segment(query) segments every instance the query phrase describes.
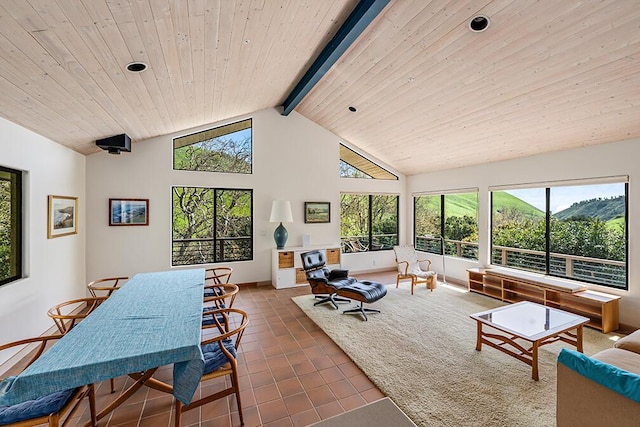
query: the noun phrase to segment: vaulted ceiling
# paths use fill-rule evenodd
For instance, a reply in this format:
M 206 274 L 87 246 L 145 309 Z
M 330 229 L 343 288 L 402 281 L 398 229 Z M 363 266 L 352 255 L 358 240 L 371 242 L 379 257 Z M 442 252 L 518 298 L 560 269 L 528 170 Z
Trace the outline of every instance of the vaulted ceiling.
M 640 8 L 637 0 L 392 0 L 294 109 L 357 148 L 408 175 L 632 138 L 640 136 Z M 97 151 L 94 140 L 126 132 L 134 142 L 280 105 L 357 5 L 354 0 L 5 0 L 0 5 L 0 116 L 86 155 Z M 477 15 L 487 16 L 491 25 L 481 33 L 469 30 L 469 21 Z M 135 61 L 145 62 L 149 69 L 140 73 L 127 72 L 126 65 Z

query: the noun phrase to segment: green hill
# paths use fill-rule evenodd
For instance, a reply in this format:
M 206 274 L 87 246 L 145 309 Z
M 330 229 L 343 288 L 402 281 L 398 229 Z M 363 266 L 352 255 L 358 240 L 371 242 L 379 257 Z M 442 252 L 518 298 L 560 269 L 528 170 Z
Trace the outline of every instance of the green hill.
M 598 218 L 604 221 L 608 221 L 617 218 L 624 218 L 625 212 L 625 197 L 623 196 L 608 198 L 598 198 L 576 202 L 568 208 L 554 214 L 556 218 L 563 220 L 574 218 L 586 217 L 591 218 Z
M 524 217 L 532 219 L 541 219 L 545 217 L 545 212 L 526 202 L 504 191 L 492 192 L 493 201 L 493 205 L 497 207 L 499 212 L 505 213 L 506 212 L 517 212 Z

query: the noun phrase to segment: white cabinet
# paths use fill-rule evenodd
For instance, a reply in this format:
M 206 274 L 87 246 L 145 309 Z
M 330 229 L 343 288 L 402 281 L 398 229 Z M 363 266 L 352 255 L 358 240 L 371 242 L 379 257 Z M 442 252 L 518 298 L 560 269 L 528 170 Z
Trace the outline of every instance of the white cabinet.
M 327 245 L 303 247 L 294 247 L 272 250 L 272 285 L 277 289 L 289 288 L 299 286 L 304 286 L 308 285 L 305 272 L 302 265 L 301 253 L 317 250 L 324 252 L 327 261 L 326 266 L 331 270 L 341 268 L 341 253 L 340 244 L 334 245 Z

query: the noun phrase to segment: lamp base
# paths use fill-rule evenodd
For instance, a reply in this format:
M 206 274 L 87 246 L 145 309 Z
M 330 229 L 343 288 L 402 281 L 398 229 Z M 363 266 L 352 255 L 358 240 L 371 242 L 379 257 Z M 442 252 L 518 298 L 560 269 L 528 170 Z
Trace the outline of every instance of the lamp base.
M 275 229 L 274 234 L 274 239 L 277 246 L 277 249 L 283 249 L 285 245 L 288 238 L 288 233 L 286 229 L 281 222 L 279 226 Z

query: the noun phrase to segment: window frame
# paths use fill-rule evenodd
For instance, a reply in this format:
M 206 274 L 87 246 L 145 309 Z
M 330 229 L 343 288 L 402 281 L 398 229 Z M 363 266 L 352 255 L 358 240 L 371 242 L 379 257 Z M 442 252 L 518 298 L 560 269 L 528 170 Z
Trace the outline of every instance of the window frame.
M 254 247 L 255 238 L 254 221 L 255 217 L 254 212 L 254 189 L 246 188 L 212 187 L 188 185 L 171 185 L 171 267 L 193 266 L 207 264 L 212 264 L 236 262 L 249 261 L 253 261 L 255 252 Z M 176 242 L 174 235 L 174 192 L 176 188 L 194 188 L 211 190 L 213 193 L 212 231 L 212 237 L 208 240 L 212 240 L 212 260 L 200 263 L 178 264 L 174 263 L 174 246 Z M 218 191 L 239 191 L 248 192 L 251 202 L 250 212 L 251 228 L 251 235 L 242 239 L 249 240 L 249 253 L 248 257 L 240 259 L 218 259 L 217 248 L 217 242 L 230 239 L 226 238 L 217 238 L 217 212 L 218 206 L 216 202 Z
M 474 188 L 464 189 L 454 191 L 447 191 L 413 195 L 413 244 L 415 248 L 420 248 L 417 241 L 418 237 L 416 226 L 416 208 L 418 197 L 440 197 L 440 226 L 439 235 L 433 237 L 439 239 L 437 246 L 439 250 L 436 252 L 428 249 L 417 249 L 426 253 L 432 253 L 436 255 L 445 256 L 466 260 L 475 261 L 479 261 L 479 241 L 473 242 L 468 242 L 475 244 L 475 250 L 476 256 L 473 258 L 449 254 L 445 253 L 446 235 L 446 196 L 452 196 L 466 194 L 476 194 L 476 213 L 475 217 L 476 223 L 476 230 L 478 234 L 480 233 L 479 214 L 479 190 Z
M 511 190 L 515 190 L 522 187 L 515 185 L 511 188 L 508 187 L 490 188 L 489 193 L 490 222 L 489 229 L 489 262 L 490 266 L 513 268 L 520 271 L 531 272 L 534 274 L 543 274 L 547 276 L 587 283 L 612 289 L 627 291 L 629 290 L 629 182 L 628 179 L 616 182 L 624 185 L 625 206 L 624 210 L 625 220 L 625 247 L 624 251 L 625 255 L 625 280 L 624 287 L 617 286 L 581 277 L 569 277 L 553 273 L 551 266 L 551 219 L 552 215 L 551 210 L 551 191 L 553 188 L 564 187 L 571 185 L 578 186 L 582 184 L 572 184 L 563 182 L 541 183 L 537 186 L 529 185 L 525 188 L 531 188 L 540 189 L 545 191 L 545 210 L 544 215 L 545 237 L 544 262 L 545 268 L 545 272 L 527 270 L 513 266 L 497 264 L 493 264 L 494 238 L 494 225 L 495 221 L 494 214 L 494 193 L 499 191 L 504 192 Z M 612 183 L 606 180 L 599 181 L 598 178 L 586 180 L 585 185 L 595 185 Z
M 242 175 L 249 175 L 253 174 L 253 160 L 254 156 L 253 133 L 253 119 L 250 117 L 245 119 L 239 120 L 229 123 L 212 127 L 188 134 L 172 138 L 172 170 L 175 171 L 197 172 L 214 173 L 226 173 Z M 241 124 L 244 122 L 248 122 L 250 126 L 239 130 L 219 135 L 215 138 L 222 136 L 227 135 L 247 129 L 249 129 L 251 134 L 250 153 L 250 157 L 249 172 L 242 172 L 223 170 L 186 169 L 180 168 L 176 168 L 176 140 L 185 139 L 209 132 L 215 133 L 216 130 Z M 181 148 L 208 140 L 207 138 L 190 144 L 186 144 L 180 147 Z
M 10 218 L 10 238 L 12 242 L 10 249 L 11 254 L 10 259 L 10 272 L 12 269 L 15 273 L 7 276 L 6 278 L 0 278 L 0 286 L 11 283 L 23 278 L 23 262 L 24 228 L 23 217 L 24 211 L 23 200 L 24 192 L 22 171 L 2 166 L 0 166 L 0 171 L 10 174 L 14 181 L 14 185 L 11 186 L 11 205 L 17 209 L 12 209 L 12 214 Z
M 361 196 L 367 196 L 367 207 L 368 211 L 367 226 L 368 239 L 366 249 L 358 251 L 345 251 L 345 245 L 344 236 L 340 236 L 342 251 L 345 253 L 355 253 L 374 252 L 394 249 L 392 244 L 389 248 L 383 246 L 379 248 L 373 248 L 373 235 L 374 237 L 372 217 L 373 203 L 373 197 L 380 196 L 390 196 L 395 197 L 396 205 L 396 246 L 399 242 L 400 208 L 400 194 L 368 193 L 359 193 L 341 192 L 341 199 L 343 194 L 347 194 Z M 342 204 L 340 204 L 340 218 L 342 218 Z

